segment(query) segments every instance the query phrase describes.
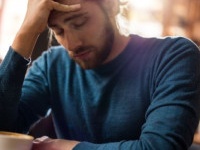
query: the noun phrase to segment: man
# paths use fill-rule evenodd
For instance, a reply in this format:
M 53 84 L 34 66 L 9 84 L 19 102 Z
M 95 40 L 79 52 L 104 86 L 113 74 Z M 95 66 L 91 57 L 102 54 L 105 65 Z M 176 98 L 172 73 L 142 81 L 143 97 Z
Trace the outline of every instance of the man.
M 181 150 L 186 149 L 191 145 L 194 133 L 198 124 L 199 116 L 200 55 L 197 46 L 187 39 L 167 37 L 168 38 L 145 38 L 135 35 L 126 36 L 122 35 L 117 27 L 115 18 L 119 11 L 119 1 L 115 0 L 73 0 L 69 1 L 65 0 L 54 1 L 50 0 L 29 0 L 27 13 L 24 21 L 0 68 L 0 96 L 1 100 L 0 109 L 1 129 L 21 132 L 25 132 L 29 129 L 30 125 L 44 115 L 50 107 L 52 110 L 52 114 L 56 132 L 58 139 L 51 139 L 45 136 L 35 140 L 33 143 L 33 150 L 68 150 L 72 149 L 77 150 L 88 150 L 99 149 L 112 150 L 116 149 L 127 150 L 159 149 L 166 150 Z M 45 28 L 47 24 L 54 33 L 57 40 L 62 46 L 53 47 L 34 62 L 26 76 L 25 75 L 27 64 L 38 36 Z

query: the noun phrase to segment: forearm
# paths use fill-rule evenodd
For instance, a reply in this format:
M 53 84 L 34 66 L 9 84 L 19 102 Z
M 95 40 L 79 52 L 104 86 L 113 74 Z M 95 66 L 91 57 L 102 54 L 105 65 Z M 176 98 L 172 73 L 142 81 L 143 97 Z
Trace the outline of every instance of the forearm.
M 18 104 L 21 94 L 21 89 L 26 71 L 28 62 L 10 48 L 5 58 L 0 66 L 0 121 L 1 119 L 0 128 L 2 130 L 10 130 L 13 122 L 16 119 L 17 115 Z
M 124 150 L 151 150 L 155 149 L 170 150 L 182 150 L 182 148 L 173 147 L 173 145 L 168 145 L 170 144 L 166 142 L 162 143 L 164 145 L 155 145 L 155 143 L 151 142 L 150 138 L 148 142 L 148 139 L 146 142 L 145 140 L 123 141 L 110 143 L 96 144 L 87 142 L 83 142 L 76 145 L 73 149 L 74 150 L 107 150 L 113 150 L 117 149 Z
M 13 42 L 12 47 L 16 52 L 25 58 L 31 58 L 31 55 L 36 42 L 38 38 L 39 34 L 37 34 L 33 32 L 22 30 L 23 31 L 19 31 L 16 36 Z
M 64 5 L 54 1 L 42 0 L 39 3 L 38 0 L 28 0 L 27 11 L 23 22 L 13 42 L 12 46 L 14 50 L 22 56 L 26 58 L 30 58 L 34 47 L 38 37 L 42 32 L 46 29 L 49 17 L 50 14 L 52 10 L 56 10 L 61 12 L 65 12 L 65 13 L 73 11 L 78 11 L 80 8 L 80 4 L 72 5 Z

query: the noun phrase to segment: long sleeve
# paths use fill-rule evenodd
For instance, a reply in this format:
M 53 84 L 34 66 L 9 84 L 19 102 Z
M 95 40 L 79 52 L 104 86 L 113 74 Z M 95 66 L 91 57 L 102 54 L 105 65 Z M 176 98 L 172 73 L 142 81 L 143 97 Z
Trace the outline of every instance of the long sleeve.
M 46 84 L 45 78 L 42 74 L 41 68 L 45 69 L 42 62 L 40 67 L 37 64 L 33 66 L 35 72 L 31 72 L 36 75 L 31 78 L 26 79 L 29 73 L 29 70 L 27 71 L 28 66 L 30 62 L 22 57 L 17 53 L 10 47 L 8 53 L 2 63 L 0 67 L 0 117 L 1 121 L 0 126 L 0 130 L 6 130 L 18 132 L 22 132 L 27 133 L 31 125 L 36 121 L 45 115 L 50 105 L 46 106 L 46 102 L 50 99 L 47 98 L 50 94 L 45 91 L 41 91 L 43 90 Z M 32 64 L 30 68 L 32 68 Z
M 1 119 L 0 128 L 2 130 L 12 130 L 12 127 L 14 123 L 18 116 L 18 106 L 21 94 L 21 90 L 23 82 L 28 65 L 26 64 L 30 63 L 18 54 L 10 47 L 8 52 L 6 56 L 0 66 L 0 121 Z

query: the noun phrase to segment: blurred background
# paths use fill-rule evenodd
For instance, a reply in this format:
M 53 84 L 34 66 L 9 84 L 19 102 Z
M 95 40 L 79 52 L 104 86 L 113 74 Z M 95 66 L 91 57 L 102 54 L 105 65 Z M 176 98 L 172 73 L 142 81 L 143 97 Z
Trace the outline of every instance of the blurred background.
M 189 38 L 194 41 L 198 45 L 200 45 L 200 0 L 129 0 L 128 11 L 126 12 L 126 16 L 129 21 L 128 26 L 131 32 L 137 34 L 148 37 L 155 36 L 167 36 L 171 35 L 184 36 Z M 22 22 L 26 11 L 27 0 L 0 0 L 0 59 L 4 58 L 7 51 L 12 42 L 14 37 Z M 48 34 L 46 30 L 39 38 L 38 43 L 37 41 L 35 49 L 32 60 L 42 53 L 41 52 L 47 48 L 48 38 L 47 36 Z

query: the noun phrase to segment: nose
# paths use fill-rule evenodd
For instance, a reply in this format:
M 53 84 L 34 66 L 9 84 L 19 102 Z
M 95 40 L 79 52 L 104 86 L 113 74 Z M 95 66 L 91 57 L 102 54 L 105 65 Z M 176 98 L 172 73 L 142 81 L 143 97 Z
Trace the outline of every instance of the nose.
M 82 46 L 82 41 L 80 35 L 78 33 L 68 32 L 67 33 L 65 36 L 66 41 L 68 50 L 71 51 L 76 51 L 76 49 Z

